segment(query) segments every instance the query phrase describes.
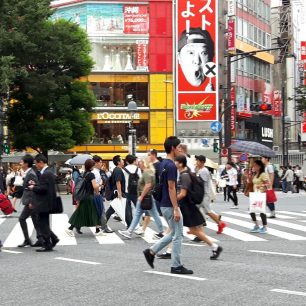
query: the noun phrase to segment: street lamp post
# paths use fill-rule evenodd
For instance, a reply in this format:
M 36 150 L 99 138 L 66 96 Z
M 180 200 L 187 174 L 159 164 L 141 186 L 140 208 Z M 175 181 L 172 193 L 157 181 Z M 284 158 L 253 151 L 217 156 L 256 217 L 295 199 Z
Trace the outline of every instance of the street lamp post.
M 128 111 L 130 112 L 131 116 L 131 120 L 129 124 L 129 139 L 128 144 L 129 150 L 129 154 L 136 156 L 136 130 L 134 127 L 134 122 L 133 124 L 134 116 L 135 112 L 137 112 L 137 104 L 133 99 L 133 95 L 127 95 L 128 105 Z

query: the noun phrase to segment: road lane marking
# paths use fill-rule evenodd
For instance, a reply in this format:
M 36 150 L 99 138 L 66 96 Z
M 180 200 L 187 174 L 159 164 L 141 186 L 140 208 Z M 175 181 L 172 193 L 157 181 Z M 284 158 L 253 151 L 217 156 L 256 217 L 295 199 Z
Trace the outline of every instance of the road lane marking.
M 58 237 L 60 241 L 57 245 L 76 245 L 77 243 L 76 238 L 74 237 L 69 236 L 66 232 L 68 228 L 69 223 L 69 219 L 67 214 L 53 214 L 51 218 L 51 226 L 52 230 Z
M 306 292 L 293 291 L 281 289 L 273 289 L 269 291 L 273 292 L 282 293 L 291 295 L 306 296 Z
M 306 255 L 298 254 L 287 253 L 275 252 L 268 251 L 254 250 L 248 250 L 249 252 L 256 253 L 268 254 L 277 255 L 286 256 L 297 257 L 301 258 L 306 257 Z
M 154 274 L 167 276 L 181 278 L 189 279 L 194 280 L 201 281 L 208 280 L 205 278 L 196 277 L 192 276 L 184 275 L 168 273 L 164 272 L 152 271 L 144 271 L 144 273 Z
M 273 224 L 284 227 L 292 229 L 299 231 L 306 232 L 306 226 L 301 225 L 284 221 L 276 220 L 273 219 L 268 221 L 268 227 L 269 225 L 269 224 Z M 242 214 L 240 213 L 232 212 L 228 212 L 227 214 L 240 217 L 249 219 L 250 217 L 247 215 Z
M 16 254 L 22 254 L 23 252 L 16 251 L 6 250 L 2 249 L 1 252 L 9 253 Z
M 21 244 L 22 244 L 24 240 L 24 236 L 19 222 L 18 221 L 11 232 L 5 241 L 4 241 L 3 245 L 5 248 L 16 247 Z M 29 218 L 25 221 L 27 222 L 29 237 L 31 237 L 34 228 L 33 223 L 31 218 Z
M 124 244 L 124 241 L 115 233 L 107 233 L 101 236 L 98 235 L 97 237 L 95 234 L 96 229 L 95 227 L 91 227 L 90 229 L 95 236 L 95 237 L 99 243 L 100 244 Z
M 306 237 L 288 233 L 283 231 L 281 231 L 268 227 L 267 232 L 268 233 L 264 235 L 271 235 L 288 240 L 296 241 L 305 240 L 306 240 Z M 254 223 L 248 222 L 241 220 L 228 217 L 222 216 L 222 220 L 223 220 L 230 223 L 235 224 L 242 227 L 248 228 L 249 230 L 253 228 L 254 227 Z M 226 213 L 229 214 L 234 214 L 232 213 Z
M 306 213 L 291 212 L 289 211 L 280 211 L 280 213 L 292 215 L 296 216 L 305 217 L 306 217 Z
M 101 263 L 89 261 L 81 260 L 74 259 L 62 257 L 57 257 L 53 259 L 59 260 L 73 262 L 86 264 L 93 265 L 100 265 Z

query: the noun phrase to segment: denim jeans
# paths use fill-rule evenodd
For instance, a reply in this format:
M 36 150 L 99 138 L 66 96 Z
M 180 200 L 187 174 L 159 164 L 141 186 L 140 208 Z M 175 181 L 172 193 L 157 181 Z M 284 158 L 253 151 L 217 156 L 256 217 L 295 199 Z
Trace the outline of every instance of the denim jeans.
M 287 182 L 288 181 L 284 180 L 282 182 L 282 192 L 287 192 Z
M 170 233 L 166 235 L 150 248 L 156 254 L 172 242 L 171 267 L 177 267 L 182 265 L 180 260 L 181 252 L 181 247 L 183 239 L 183 218 L 180 212 L 180 219 L 177 223 L 174 219 L 174 211 L 172 207 L 161 207 L 161 211 L 167 222 L 171 231 Z
M 136 206 L 136 210 L 132 221 L 128 229 L 128 230 L 132 232 L 136 227 L 138 224 L 143 213 L 146 212 L 146 211 L 141 208 L 141 204 L 138 200 Z M 153 217 L 158 228 L 159 233 L 163 232 L 163 226 L 159 215 L 157 209 L 155 201 L 152 196 L 152 209 L 147 212 Z

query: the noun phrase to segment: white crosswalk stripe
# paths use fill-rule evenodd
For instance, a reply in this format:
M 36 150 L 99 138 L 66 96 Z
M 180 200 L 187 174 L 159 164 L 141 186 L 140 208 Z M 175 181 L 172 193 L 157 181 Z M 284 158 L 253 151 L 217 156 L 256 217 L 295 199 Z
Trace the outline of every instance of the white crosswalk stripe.
M 216 235 L 217 225 L 209 219 L 204 231 L 213 242 L 220 242 L 225 241 L 231 238 L 235 240 L 247 242 L 265 242 L 273 239 L 273 236 L 279 239 L 298 241 L 306 240 L 306 225 L 300 222 L 306 222 L 306 220 L 300 220 L 306 216 L 306 213 L 285 211 L 279 211 L 278 214 L 283 216 L 283 218 L 271 219 L 268 220 L 268 233 L 265 235 L 252 234 L 248 231 L 254 226 L 247 211 L 242 211 L 224 211 L 222 214 L 222 220 L 227 223 L 227 227 L 223 231 L 223 235 Z M 82 242 L 91 243 L 93 240 L 88 239 L 88 234 L 101 245 L 108 245 L 113 244 L 122 245 L 128 241 L 116 233 L 112 233 L 99 236 L 94 236 L 95 228 L 90 228 L 90 231 L 86 230 L 84 235 L 77 235 L 71 238 L 66 232 L 69 218 L 67 214 L 52 215 L 50 222 L 51 228 L 60 239 L 59 246 L 75 246 Z M 14 248 L 23 242 L 24 238 L 17 218 L 8 218 L 0 216 L 0 225 L 10 229 L 4 242 L 4 247 L 9 248 Z M 146 243 L 154 243 L 158 240 L 153 236 L 157 233 L 153 218 L 144 235 L 140 236 Z M 29 235 L 33 237 L 36 235 L 31 218 L 27 219 Z M 188 240 L 192 240 L 195 236 L 188 234 L 188 228 L 184 227 L 183 230 L 184 237 L 186 237 L 188 246 Z M 162 223 L 164 227 L 168 226 L 164 218 L 162 218 Z M 137 239 L 137 235 L 133 233 L 133 239 Z M 285 218 L 291 221 L 284 221 Z M 3 239 L 6 237 L 0 237 Z

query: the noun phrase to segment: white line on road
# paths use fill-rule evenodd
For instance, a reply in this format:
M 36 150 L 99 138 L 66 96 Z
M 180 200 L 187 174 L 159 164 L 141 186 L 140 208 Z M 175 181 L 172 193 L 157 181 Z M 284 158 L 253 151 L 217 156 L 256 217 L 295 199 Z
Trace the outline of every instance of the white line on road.
M 57 260 L 67 261 L 79 263 L 94 265 L 98 265 L 101 264 L 101 263 L 89 261 L 80 260 L 67 258 L 61 257 L 55 257 L 57 258 L 53 258 Z
M 163 272 L 153 271 L 143 271 L 146 273 L 161 275 L 174 277 L 181 278 L 189 279 L 194 280 L 201 281 L 208 280 L 205 278 L 201 278 L 192 276 L 184 275 L 175 274 Z
M 21 254 L 24 252 L 13 251 L 9 250 L 5 250 L 4 249 L 0 250 L 3 252 L 15 254 Z
M 283 293 L 291 295 L 306 296 L 306 292 L 293 291 L 281 289 L 273 289 L 269 291 L 274 292 Z
M 285 253 L 275 252 L 268 251 L 252 250 L 247 250 L 250 252 L 254 253 L 271 254 L 285 256 L 297 257 L 301 258 L 306 257 L 306 255 L 298 254 Z
M 203 247 L 208 245 L 206 244 L 204 244 L 199 242 L 198 244 L 194 243 L 181 243 L 184 245 L 188 246 Z
M 76 245 L 77 243 L 76 239 L 77 238 L 68 236 L 68 234 L 64 230 L 68 229 L 69 219 L 67 214 L 55 214 L 51 215 L 51 226 L 53 231 L 58 237 L 60 241 L 59 241 L 58 245 Z
M 306 217 L 306 213 L 291 212 L 289 211 L 279 211 L 284 214 L 288 214 L 301 217 Z

